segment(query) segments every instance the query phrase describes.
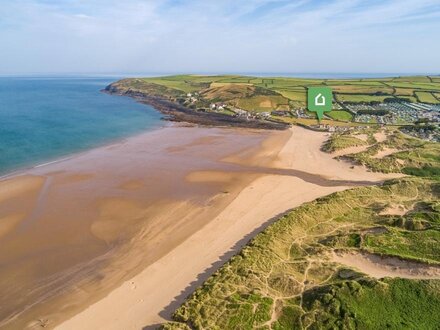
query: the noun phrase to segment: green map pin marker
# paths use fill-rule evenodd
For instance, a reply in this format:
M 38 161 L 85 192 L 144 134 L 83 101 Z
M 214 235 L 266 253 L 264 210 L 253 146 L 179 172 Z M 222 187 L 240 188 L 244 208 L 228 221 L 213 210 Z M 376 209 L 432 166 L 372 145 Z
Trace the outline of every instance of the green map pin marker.
M 324 112 L 330 112 L 332 109 L 332 89 L 328 87 L 308 87 L 308 95 L 307 102 L 309 111 L 316 112 L 319 122 L 322 119 Z

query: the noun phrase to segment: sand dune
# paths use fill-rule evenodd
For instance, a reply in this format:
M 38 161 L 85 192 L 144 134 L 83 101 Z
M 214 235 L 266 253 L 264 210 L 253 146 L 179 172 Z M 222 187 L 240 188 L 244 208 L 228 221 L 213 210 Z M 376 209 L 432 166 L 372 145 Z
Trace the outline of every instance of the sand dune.
M 395 277 L 413 279 L 440 279 L 440 266 L 432 266 L 412 261 L 404 260 L 394 257 L 384 257 L 377 255 L 367 253 L 347 252 L 337 252 L 332 254 L 331 259 L 335 262 L 342 264 L 349 267 L 357 269 L 363 273 L 376 278 Z
M 378 143 L 383 142 L 387 139 L 387 135 L 385 131 L 381 131 L 376 133 L 375 132 L 374 137 Z
M 381 159 L 385 157 L 396 153 L 401 151 L 403 151 L 395 148 L 390 148 L 384 147 L 383 149 L 379 151 L 376 155 L 372 156 L 372 158 Z
M 346 148 L 336 151 L 330 154 L 334 157 L 334 158 L 347 155 L 359 153 L 366 151 L 370 146 L 368 145 L 364 145 L 360 146 L 355 146 Z

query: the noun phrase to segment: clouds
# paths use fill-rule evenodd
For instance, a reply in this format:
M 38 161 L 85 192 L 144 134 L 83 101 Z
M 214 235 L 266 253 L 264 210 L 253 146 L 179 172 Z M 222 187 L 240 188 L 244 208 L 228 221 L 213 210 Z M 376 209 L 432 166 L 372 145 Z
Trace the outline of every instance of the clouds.
M 436 41 L 440 28 L 440 2 L 431 0 L 409 0 L 405 1 L 307 0 L 288 1 L 282 0 L 128 0 L 124 1 L 108 0 L 66 0 L 62 1 L 20 0 L 0 5 L 0 35 L 1 49 L 0 73 L 68 73 L 141 72 L 403 72 L 440 72 L 438 57 L 440 46 Z

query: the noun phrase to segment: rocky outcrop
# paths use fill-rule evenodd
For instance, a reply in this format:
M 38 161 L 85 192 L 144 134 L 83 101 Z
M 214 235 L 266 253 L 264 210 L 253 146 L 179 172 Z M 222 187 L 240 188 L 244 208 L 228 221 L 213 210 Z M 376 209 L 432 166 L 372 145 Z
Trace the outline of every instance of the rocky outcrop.
M 182 105 L 162 97 L 148 94 L 144 92 L 136 91 L 126 87 L 122 88 L 115 84 L 110 84 L 102 91 L 111 94 L 131 97 L 137 100 L 138 102 L 150 105 L 160 112 L 165 115 L 164 119 L 179 122 L 185 122 L 209 126 L 220 126 L 241 127 L 261 129 L 269 129 L 280 130 L 287 129 L 290 125 L 283 123 L 265 120 L 251 119 L 249 120 L 242 118 L 226 115 L 220 113 L 206 112 L 190 109 Z

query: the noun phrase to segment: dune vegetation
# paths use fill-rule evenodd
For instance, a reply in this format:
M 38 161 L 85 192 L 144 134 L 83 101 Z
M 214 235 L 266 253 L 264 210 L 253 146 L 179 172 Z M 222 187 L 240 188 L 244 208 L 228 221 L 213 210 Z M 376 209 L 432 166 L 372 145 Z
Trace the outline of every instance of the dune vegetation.
M 395 128 L 394 130 L 388 129 L 385 141 L 376 141 L 373 134 L 374 130 L 367 131 L 369 138 L 366 142 L 360 141 L 353 132 L 348 132 L 341 134 L 334 134 L 323 147 L 324 151 L 331 152 L 353 146 L 363 145 L 369 146 L 365 150 L 357 153 L 346 155 L 341 157 L 357 164 L 364 165 L 374 171 L 388 173 L 401 173 L 438 180 L 440 179 L 440 143 L 426 141 L 405 135 Z
M 375 172 L 407 174 L 404 178 L 389 181 L 380 186 L 355 188 L 321 198 L 295 209 L 279 219 L 251 240 L 241 251 L 218 270 L 173 313 L 173 321 L 162 325 L 164 329 L 410 329 L 435 329 L 440 322 L 440 144 L 409 136 L 411 130 L 426 131 L 430 127 L 424 122 L 400 127 L 396 125 L 380 128 L 376 125 L 351 122 L 353 115 L 343 104 L 370 104 L 395 101 L 439 103 L 440 83 L 436 77 L 421 76 L 373 79 L 312 79 L 229 76 L 181 76 L 155 78 L 127 79 L 116 83 L 119 89 L 164 97 L 197 110 L 204 106 L 208 112 L 213 105 L 216 112 L 239 115 L 241 109 L 258 113 L 277 111 L 271 119 L 301 125 L 313 125 L 316 120 L 302 116 L 285 116 L 282 111 L 290 109 L 305 109 L 306 88 L 313 86 L 329 86 L 333 88 L 334 110 L 321 121 L 321 125 L 342 126 L 322 145 L 322 150 L 343 161 L 351 162 L 353 167 L 361 165 Z
M 196 290 L 181 307 L 176 310 L 173 317 L 174 321 L 164 325 L 164 329 L 315 329 L 327 328 L 357 329 L 408 328 L 431 329 L 440 323 L 440 280 L 428 279 L 377 278 L 334 261 L 331 253 L 348 252 L 397 257 L 417 263 L 424 262 L 431 265 L 440 265 L 438 246 L 440 242 L 440 222 L 440 183 L 418 178 L 405 178 L 388 182 L 384 186 L 358 188 L 330 195 L 297 208 L 277 221 L 249 242 L 247 246 L 206 281 L 203 286 Z M 397 208 L 407 210 L 401 216 L 388 210 Z
M 322 150 L 328 152 L 334 152 L 340 150 L 341 150 L 352 147 L 365 146 L 367 145 L 367 142 L 360 139 L 354 136 L 353 136 L 346 134 L 335 134 L 323 145 Z
M 440 322 L 440 183 L 437 176 L 430 174 L 438 170 L 440 145 L 406 136 L 396 129 L 381 131 L 369 129 L 332 135 L 323 147 L 328 153 L 357 146 L 365 148 L 362 152 L 344 156 L 344 159 L 364 165 L 376 171 L 406 173 L 410 176 L 385 182 L 382 186 L 361 187 L 332 194 L 299 207 L 279 219 L 251 240 L 242 250 L 217 271 L 174 312 L 173 321 L 162 325 L 165 329 L 435 329 Z M 421 171 L 411 175 L 409 168 Z M 366 262 L 353 266 L 360 258 Z

